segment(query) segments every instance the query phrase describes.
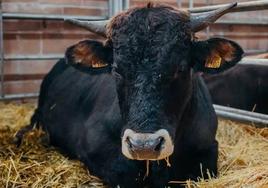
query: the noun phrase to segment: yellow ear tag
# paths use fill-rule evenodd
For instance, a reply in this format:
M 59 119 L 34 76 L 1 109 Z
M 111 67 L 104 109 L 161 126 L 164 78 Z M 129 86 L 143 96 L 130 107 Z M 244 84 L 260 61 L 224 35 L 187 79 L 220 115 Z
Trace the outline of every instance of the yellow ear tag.
M 222 59 L 219 55 L 215 55 L 212 57 L 207 59 L 205 65 L 206 68 L 219 68 L 221 65 Z
M 93 63 L 92 64 L 92 68 L 102 68 L 107 66 L 109 65 L 101 62 L 95 62 Z
M 101 61 L 92 61 L 92 65 L 91 63 L 92 68 L 102 68 L 108 66 L 108 64 L 104 63 Z

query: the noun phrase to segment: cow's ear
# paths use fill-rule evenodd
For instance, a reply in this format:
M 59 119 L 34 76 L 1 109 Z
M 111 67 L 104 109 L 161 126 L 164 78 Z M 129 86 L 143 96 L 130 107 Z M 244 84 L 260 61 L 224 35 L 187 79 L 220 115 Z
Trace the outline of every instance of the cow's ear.
M 102 43 L 102 42 L 90 40 L 86 40 L 78 43 L 72 46 L 67 49 L 65 55 L 65 59 L 66 63 L 79 68 L 84 67 L 82 68 L 97 69 L 95 70 L 100 69 L 106 68 L 111 66 L 112 61 L 112 50 L 107 44 L 107 46 Z
M 218 38 L 212 38 L 205 41 L 201 41 L 193 42 L 191 58 L 191 63 L 195 71 L 199 71 L 209 73 L 217 73 L 225 70 L 233 66 L 238 62 L 241 60 L 243 53 L 244 53 L 242 48 L 236 43 L 232 41 L 224 39 Z

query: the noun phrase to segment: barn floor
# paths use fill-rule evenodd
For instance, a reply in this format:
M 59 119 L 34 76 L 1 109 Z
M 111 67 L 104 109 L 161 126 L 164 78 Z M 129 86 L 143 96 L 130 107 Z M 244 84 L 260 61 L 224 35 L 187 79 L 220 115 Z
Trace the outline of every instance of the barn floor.
M 71 160 L 57 152 L 58 151 L 51 147 L 42 146 L 41 131 L 34 131 L 27 136 L 23 143 L 22 147 L 18 148 L 12 143 L 14 134 L 19 128 L 28 123 L 30 117 L 34 108 L 34 104 L 17 104 L 13 103 L 7 104 L 0 103 L 0 187 L 79 187 L 103 187 L 102 182 L 95 177 L 91 176 L 84 166 L 79 162 L 75 160 Z M 189 181 L 185 182 L 187 187 L 215 188 L 232 187 L 268 187 L 268 128 L 264 129 L 259 129 L 225 120 L 220 120 L 218 133 L 217 137 L 220 145 L 219 168 L 219 177 L 215 179 L 213 178 L 207 181 L 200 179 L 200 182 L 193 182 Z

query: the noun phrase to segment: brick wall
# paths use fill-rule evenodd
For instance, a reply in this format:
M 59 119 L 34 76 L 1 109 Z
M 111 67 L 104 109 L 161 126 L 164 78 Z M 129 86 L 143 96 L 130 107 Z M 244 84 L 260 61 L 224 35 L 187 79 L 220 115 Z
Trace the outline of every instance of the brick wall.
M 5 93 L 9 94 L 38 92 L 41 80 L 44 74 L 55 64 L 56 60 L 14 60 L 14 57 L 37 55 L 42 57 L 47 56 L 61 56 L 67 47 L 81 40 L 91 38 L 101 38 L 87 31 L 59 21 L 37 20 L 19 20 L 13 19 L 11 20 L 4 20 L 4 52 L 6 59 L 4 68 L 5 70 Z M 108 16 L 108 5 L 107 0 L 2 0 L 2 4 L 3 12 L 19 13 L 52 14 L 61 15 Z M 240 44 L 247 50 L 253 49 L 256 50 L 264 50 L 268 51 L 268 26 L 227 25 L 215 25 L 210 28 L 210 35 L 225 37 L 236 40 Z M 268 11 L 256 11 L 258 12 L 235 13 L 227 15 L 222 19 L 237 20 L 262 19 L 268 20 Z M 232 2 L 232 0 L 199 0 L 194 2 L 194 6 L 201 6 L 205 5 L 207 1 L 211 4 L 215 4 Z M 141 6 L 149 2 L 145 0 L 130 0 L 130 6 Z M 176 0 L 154 0 L 157 2 L 162 2 L 177 6 Z M 189 1 L 183 0 L 181 3 L 183 7 L 189 7 Z M 206 38 L 206 33 L 202 32 L 197 34 L 201 38 Z
M 48 14 L 73 15 L 106 15 L 108 6 L 107 5 L 107 0 L 2 0 L 2 7 L 4 12 L 28 13 Z
M 73 26 L 62 21 L 36 20 L 21 20 L 11 19 L 3 21 L 4 35 L 4 54 L 7 59 L 4 66 L 5 74 L 5 79 L 4 90 L 6 94 L 34 93 L 39 91 L 39 86 L 42 78 L 57 61 L 52 59 L 48 60 L 14 60 L 14 58 L 24 56 L 38 56 L 42 57 L 47 56 L 62 56 L 67 47 L 81 40 L 89 38 L 100 38 L 85 30 Z M 2 3 L 3 12 L 8 13 L 26 13 L 55 15 L 96 16 L 107 16 L 108 12 L 108 5 L 107 0 L 20 0 L 3 0 Z

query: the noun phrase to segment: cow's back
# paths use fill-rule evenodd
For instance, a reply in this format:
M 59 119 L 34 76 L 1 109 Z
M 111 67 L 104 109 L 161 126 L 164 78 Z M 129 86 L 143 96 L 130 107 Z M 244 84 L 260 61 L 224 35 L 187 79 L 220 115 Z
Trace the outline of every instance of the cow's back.
M 213 103 L 221 105 L 234 107 L 250 111 L 254 110 L 255 111 L 268 114 L 268 98 L 266 97 L 268 94 L 268 82 L 267 78 L 268 68 L 267 66 L 251 65 L 238 65 L 233 68 L 222 73 L 217 75 L 205 75 L 203 76 L 211 94 L 213 101 Z
M 38 106 L 41 107 L 43 106 L 44 102 L 46 99 L 48 91 L 49 86 L 52 81 L 58 76 L 65 71 L 65 69 L 69 66 L 65 63 L 64 59 L 60 59 L 52 68 L 49 72 L 44 78 L 41 84 L 40 90 L 40 94 L 38 100 Z

